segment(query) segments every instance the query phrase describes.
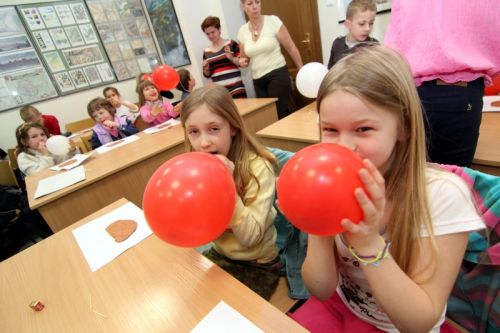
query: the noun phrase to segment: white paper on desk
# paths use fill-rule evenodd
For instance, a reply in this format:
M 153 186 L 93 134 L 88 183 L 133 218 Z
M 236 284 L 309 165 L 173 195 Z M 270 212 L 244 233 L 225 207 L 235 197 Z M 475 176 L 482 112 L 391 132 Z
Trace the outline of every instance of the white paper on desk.
M 197 325 L 190 333 L 205 333 L 209 332 L 228 333 L 236 332 L 245 333 L 263 333 L 264 331 L 259 328 L 249 320 L 230 306 L 221 300 Z
M 66 161 L 63 162 L 48 169 L 58 171 L 65 170 L 70 170 L 78 166 L 89 157 L 89 155 L 81 154 L 75 154 L 75 155 Z M 66 165 L 65 164 L 70 161 L 74 161 L 73 163 Z M 63 166 L 61 168 L 61 165 L 65 165 Z
M 80 166 L 72 170 L 63 172 L 47 178 L 41 179 L 38 183 L 34 196 L 35 199 L 48 194 L 52 193 L 69 186 L 79 182 L 85 180 L 85 172 L 83 166 Z
M 148 128 L 144 130 L 144 133 L 149 134 L 157 133 L 158 132 L 167 129 L 172 128 L 172 127 L 180 124 L 182 122 L 181 121 L 177 119 L 172 118 L 167 121 L 152 127 Z
M 126 137 L 117 141 L 115 141 L 111 142 L 99 147 L 94 150 L 101 154 L 112 150 L 135 141 L 139 140 L 139 137 L 136 135 L 131 135 L 133 136 Z
M 129 202 L 104 215 L 77 228 L 72 231 L 75 238 L 92 272 L 97 270 L 110 262 L 119 255 L 148 237 L 152 232 L 146 221 L 142 210 L 132 203 Z M 118 220 L 133 220 L 137 222 L 137 228 L 127 239 L 122 242 L 117 242 L 110 236 L 106 230 L 107 226 Z
M 492 102 L 496 101 L 500 102 L 500 95 L 493 95 L 489 96 L 484 96 L 483 99 L 483 112 L 498 112 L 500 111 L 500 107 L 492 106 Z

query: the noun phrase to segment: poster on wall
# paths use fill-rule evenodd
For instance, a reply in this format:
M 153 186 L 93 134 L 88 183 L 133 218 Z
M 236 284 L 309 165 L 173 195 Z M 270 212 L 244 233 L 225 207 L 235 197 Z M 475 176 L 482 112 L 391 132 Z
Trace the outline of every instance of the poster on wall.
M 348 6 L 351 1 L 352 0 L 337 0 L 338 2 L 338 7 L 340 15 L 339 22 L 339 23 L 343 23 L 345 21 L 346 17 L 346 11 Z M 391 10 L 392 0 L 375 0 L 376 5 L 377 9 L 377 13 L 381 13 L 390 11 Z
M 57 97 L 57 92 L 46 71 L 35 49 L 30 40 L 18 14 L 13 6 L 0 7 L 0 111 L 3 111 L 47 99 Z M 34 11 L 30 14 L 31 24 L 37 27 L 42 26 L 43 22 L 38 11 Z
M 173 67 L 178 67 L 190 64 L 190 60 L 181 30 L 176 15 L 172 0 L 143 0 L 148 13 L 150 21 L 154 31 L 159 48 L 161 52 L 163 63 Z
M 97 29 L 105 48 L 118 80 L 123 80 L 134 78 L 141 72 L 151 72 L 160 62 L 160 58 L 157 50 L 154 45 L 153 36 L 146 19 L 140 0 L 87 0 L 86 2 Z
M 26 24 L 36 47 L 61 95 L 64 95 L 95 87 L 116 81 L 114 73 L 106 71 L 102 73 L 97 68 L 104 65 L 109 68 L 109 60 L 97 33 L 84 0 L 72 0 L 70 1 L 61 1 L 20 5 L 16 7 L 19 14 Z M 88 68 L 94 68 L 93 72 Z

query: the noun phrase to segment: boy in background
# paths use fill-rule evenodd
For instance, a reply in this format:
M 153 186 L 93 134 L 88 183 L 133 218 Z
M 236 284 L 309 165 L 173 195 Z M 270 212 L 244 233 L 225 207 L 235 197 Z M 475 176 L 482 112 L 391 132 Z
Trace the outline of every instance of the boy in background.
M 50 135 L 61 135 L 60 127 L 59 122 L 55 116 L 42 114 L 40 111 L 33 106 L 27 105 L 20 109 L 20 116 L 24 122 L 31 122 L 38 123 L 43 126 L 47 128 Z
M 369 36 L 372 30 L 376 14 L 376 4 L 374 0 L 353 0 L 348 4 L 344 25 L 348 32 L 346 36 L 337 37 L 334 41 L 332 45 L 330 57 L 328 64 L 328 70 L 337 62 L 357 47 L 369 45 L 373 43 L 379 44 L 377 40 Z

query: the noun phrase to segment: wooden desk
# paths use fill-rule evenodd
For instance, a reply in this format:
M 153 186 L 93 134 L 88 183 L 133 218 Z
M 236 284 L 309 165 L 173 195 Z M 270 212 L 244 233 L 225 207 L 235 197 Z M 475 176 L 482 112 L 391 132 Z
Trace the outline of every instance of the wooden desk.
M 221 299 L 266 332 L 307 332 L 302 327 L 193 249 L 186 249 L 170 246 L 152 235 L 92 274 L 72 234 L 71 230 L 128 202 L 122 199 L 18 254 L 0 263 L 0 296 L 2 303 L 0 310 L 0 332 L 189 332 Z M 41 300 L 46 307 L 40 312 L 33 311 L 28 305 L 32 300 Z
M 142 198 L 147 182 L 153 173 L 159 166 L 172 157 L 185 152 L 183 130 L 180 125 L 154 134 L 138 133 L 140 139 L 123 147 L 118 148 L 104 154 L 95 153 L 84 163 L 86 176 L 86 180 L 51 194 L 33 200 L 38 181 L 54 174 L 54 171 L 46 170 L 26 178 L 26 184 L 30 207 L 34 209 L 37 207 L 51 228 L 55 232 L 64 228 L 115 201 L 124 197 L 142 208 Z M 255 132 L 276 121 L 277 117 L 274 98 L 261 99 L 235 100 L 242 116 L 250 131 Z
M 319 133 L 318 116 L 315 103 L 309 105 L 257 132 L 257 135 L 263 144 L 270 147 L 275 147 L 291 151 L 297 151 L 311 144 L 319 142 Z M 483 112 L 478 143 L 473 163 L 472 168 L 495 175 L 500 175 L 500 112 Z

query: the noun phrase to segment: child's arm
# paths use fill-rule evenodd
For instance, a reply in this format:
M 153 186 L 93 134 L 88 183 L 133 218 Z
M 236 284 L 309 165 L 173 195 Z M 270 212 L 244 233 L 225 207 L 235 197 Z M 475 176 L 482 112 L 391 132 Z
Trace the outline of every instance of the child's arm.
M 99 139 L 98 136 L 95 131 L 93 131 L 91 139 L 91 145 L 92 149 L 95 149 L 101 146 L 102 144 Z
M 55 165 L 54 159 L 50 153 L 46 155 L 37 155 L 35 156 L 24 152 L 19 154 L 17 160 L 20 171 L 25 175 L 29 176 Z
M 132 123 L 130 120 L 126 119 L 125 118 L 125 123 L 122 123 L 120 126 L 119 130 L 126 136 L 129 136 L 138 133 L 139 131 Z
M 133 103 L 126 101 L 121 101 L 120 103 L 126 107 L 133 113 L 135 113 L 139 112 L 139 110 L 138 106 Z
M 170 118 L 174 118 L 178 117 L 180 113 L 174 109 L 174 108 L 171 103 L 167 101 L 163 101 L 163 107 L 166 112 Z M 167 118 L 166 120 L 168 120 Z
M 246 197 L 253 197 L 258 192 L 256 199 L 246 207 L 239 195 L 237 198 L 235 210 L 233 214 L 233 218 L 229 226 L 232 230 L 235 236 L 241 244 L 248 247 L 252 247 L 262 241 L 265 231 L 272 227 L 269 223 L 268 215 L 272 209 L 275 189 L 275 176 L 270 166 L 263 162 L 253 162 L 252 169 L 260 184 L 259 189 L 255 180 L 251 180 L 247 186 Z

